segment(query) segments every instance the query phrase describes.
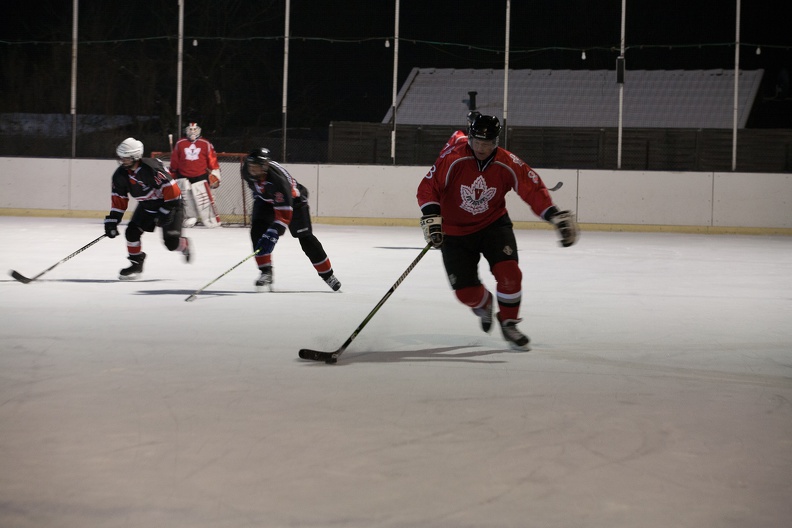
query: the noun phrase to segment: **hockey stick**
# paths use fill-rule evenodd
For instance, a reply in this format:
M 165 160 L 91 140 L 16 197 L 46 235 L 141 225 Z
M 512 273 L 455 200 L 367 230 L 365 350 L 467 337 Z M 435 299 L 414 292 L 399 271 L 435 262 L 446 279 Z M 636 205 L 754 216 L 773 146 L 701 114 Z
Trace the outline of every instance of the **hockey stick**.
M 560 180 L 556 185 L 551 188 L 547 189 L 550 191 L 555 191 L 561 188 L 563 184 L 562 180 L 561 182 Z
M 56 267 L 72 258 L 101 240 L 108 235 L 104 234 L 84 246 L 68 256 L 64 258 L 32 278 L 28 278 L 13 270 L 10 271 L 10 275 L 15 279 L 20 282 L 27 284 L 36 280 Z
M 340 348 L 333 352 L 326 352 L 308 349 L 301 349 L 298 356 L 303 359 L 318 361 L 324 361 L 328 364 L 332 364 L 336 363 L 338 358 L 346 349 L 393 293 L 396 289 L 423 257 L 431 247 L 431 244 L 427 244 L 399 278 L 397 280 L 375 307 L 349 337 Z
M 201 288 L 197 290 L 192 294 L 185 299 L 186 302 L 190 302 L 196 299 L 199 294 L 214 283 L 251 258 L 257 255 L 259 250 L 257 250 L 246 257 L 241 261 Z

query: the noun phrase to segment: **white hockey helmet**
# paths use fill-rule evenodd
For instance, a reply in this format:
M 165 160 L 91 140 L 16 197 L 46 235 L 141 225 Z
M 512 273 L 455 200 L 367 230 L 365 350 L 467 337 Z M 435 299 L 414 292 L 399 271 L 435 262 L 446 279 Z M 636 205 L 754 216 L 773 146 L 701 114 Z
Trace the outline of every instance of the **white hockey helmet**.
M 131 137 L 129 137 L 120 143 L 116 149 L 116 155 L 120 163 L 126 166 L 132 164 L 143 157 L 144 146 L 142 142 Z M 123 159 L 129 159 L 132 163 L 122 163 Z
M 185 128 L 185 135 L 190 141 L 194 141 L 198 139 L 201 135 L 201 127 L 196 123 L 191 121 Z

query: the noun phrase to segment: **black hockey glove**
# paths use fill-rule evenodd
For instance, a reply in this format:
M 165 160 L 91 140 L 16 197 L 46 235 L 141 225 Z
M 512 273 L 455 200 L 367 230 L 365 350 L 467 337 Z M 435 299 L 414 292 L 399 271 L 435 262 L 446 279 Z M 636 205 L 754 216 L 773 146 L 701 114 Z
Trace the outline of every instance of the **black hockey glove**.
M 104 222 L 105 233 L 110 239 L 117 237 L 119 233 L 117 228 L 119 220 L 116 218 L 110 216 L 106 216 Z
M 554 225 L 558 232 L 560 237 L 559 243 L 564 247 L 569 247 L 576 243 L 578 236 L 578 227 L 574 213 L 567 211 L 561 211 L 550 218 L 550 222 Z
M 438 215 L 423 215 L 420 222 L 424 235 L 425 241 L 430 244 L 435 248 L 441 247 L 443 243 L 444 234 L 442 230 L 442 216 Z
M 271 254 L 279 238 L 278 232 L 273 228 L 269 228 L 260 238 L 256 245 L 256 248 L 258 256 Z

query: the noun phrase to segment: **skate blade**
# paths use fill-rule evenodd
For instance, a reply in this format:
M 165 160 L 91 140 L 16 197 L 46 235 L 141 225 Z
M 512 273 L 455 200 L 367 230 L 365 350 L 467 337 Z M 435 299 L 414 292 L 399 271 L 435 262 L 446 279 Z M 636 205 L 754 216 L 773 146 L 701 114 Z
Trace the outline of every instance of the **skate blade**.
M 137 280 L 140 276 L 141 274 L 137 273 L 139 274 L 134 274 L 125 276 L 123 275 L 119 275 L 118 279 L 122 281 L 132 281 Z
M 511 342 L 508 343 L 510 349 L 517 352 L 526 352 L 531 351 L 531 348 L 529 343 L 525 345 L 521 346 Z

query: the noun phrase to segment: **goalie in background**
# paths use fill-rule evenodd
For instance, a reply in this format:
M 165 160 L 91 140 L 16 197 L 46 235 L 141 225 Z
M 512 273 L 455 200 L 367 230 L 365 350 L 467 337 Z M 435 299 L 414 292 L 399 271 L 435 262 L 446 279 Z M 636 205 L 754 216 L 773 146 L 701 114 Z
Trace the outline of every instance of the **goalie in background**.
M 568 211 L 561 211 L 554 205 L 547 189 L 538 174 L 514 154 L 498 146 L 501 126 L 496 116 L 478 114 L 469 126 L 466 140 L 449 141 L 417 188 L 417 201 L 422 213 L 421 224 L 426 242 L 441 250 L 445 269 L 451 286 L 460 302 L 470 307 L 479 318 L 483 330 L 489 333 L 493 320 L 493 303 L 498 303 L 497 319 L 504 338 L 514 350 L 530 350 L 528 337 L 517 328 L 522 291 L 522 273 L 518 263 L 518 250 L 512 222 L 507 211 L 505 195 L 513 189 L 536 215 L 554 225 L 558 232 L 562 247 L 569 247 L 577 241 L 578 230 L 574 214 Z M 496 299 L 481 282 L 478 272 L 479 261 L 483 254 L 496 281 Z
M 215 227 L 220 225 L 212 191 L 220 186 L 221 173 L 215 149 L 212 143 L 201 136 L 201 128 L 196 122 L 191 122 L 185 128 L 185 137 L 179 140 L 174 147 L 171 155 L 170 169 L 180 188 L 185 200 L 185 214 L 184 227 L 190 227 L 199 224 L 209 227 Z
M 303 251 L 322 280 L 334 291 L 338 291 L 342 285 L 335 276 L 331 263 L 322 245 L 312 231 L 307 189 L 293 178 L 284 167 L 273 161 L 269 149 L 259 148 L 252 151 L 240 165 L 241 176 L 253 193 L 254 199 L 250 235 L 253 247 L 257 252 L 255 259 L 261 275 L 255 284 L 258 291 L 272 290 L 273 277 L 272 264 L 272 253 L 278 240 L 288 229 L 293 237 L 297 238 Z

